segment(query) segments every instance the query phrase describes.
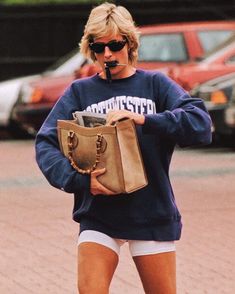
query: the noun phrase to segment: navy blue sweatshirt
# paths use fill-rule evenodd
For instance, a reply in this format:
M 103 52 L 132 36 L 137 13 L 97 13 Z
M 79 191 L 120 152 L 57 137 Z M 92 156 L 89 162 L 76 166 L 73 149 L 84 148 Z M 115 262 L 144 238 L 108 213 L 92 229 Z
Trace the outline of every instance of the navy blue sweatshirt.
M 135 74 L 127 78 L 115 80 L 110 83 L 96 75 L 91 77 L 74 81 L 58 101 L 45 121 L 37 135 L 36 142 L 36 159 L 41 170 L 51 185 L 66 192 L 74 194 L 73 220 L 80 222 L 80 230 L 92 229 L 105 233 L 115 238 L 139 240 L 157 240 L 161 241 L 178 240 L 181 234 L 181 216 L 177 208 L 169 176 L 169 167 L 175 144 L 182 147 L 211 143 L 211 121 L 202 100 L 197 98 L 191 98 L 180 86 L 160 72 L 153 72 L 141 70 L 137 70 Z M 72 119 L 72 112 L 84 110 L 101 113 L 106 113 L 112 109 L 125 109 L 145 115 L 145 122 L 143 126 L 137 126 L 137 132 L 148 179 L 148 186 L 130 194 L 122 194 L 114 196 L 101 195 L 93 196 L 90 192 L 90 176 L 80 174 L 73 169 L 68 160 L 60 152 L 57 135 L 57 119 Z

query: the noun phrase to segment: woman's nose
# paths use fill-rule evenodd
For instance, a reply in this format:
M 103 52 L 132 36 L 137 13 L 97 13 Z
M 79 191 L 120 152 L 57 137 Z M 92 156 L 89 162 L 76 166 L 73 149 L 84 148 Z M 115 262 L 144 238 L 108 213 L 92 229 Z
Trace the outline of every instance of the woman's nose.
M 112 56 L 112 52 L 107 45 L 106 47 L 105 45 L 104 54 L 105 59 L 106 58 L 110 58 Z

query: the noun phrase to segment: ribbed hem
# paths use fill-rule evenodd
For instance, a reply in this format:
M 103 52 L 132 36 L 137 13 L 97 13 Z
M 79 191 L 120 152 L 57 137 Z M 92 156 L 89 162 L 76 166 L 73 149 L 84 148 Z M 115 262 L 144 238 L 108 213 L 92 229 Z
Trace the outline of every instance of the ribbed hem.
M 181 232 L 182 226 L 181 220 L 175 220 L 165 221 L 161 223 L 155 223 L 151 222 L 151 224 L 132 224 L 131 225 L 129 221 L 125 226 L 122 222 L 122 226 L 116 227 L 112 225 L 108 224 L 109 225 L 104 224 L 100 221 L 87 217 L 80 220 L 80 232 L 87 230 L 93 230 L 101 232 L 108 235 L 113 238 L 121 239 L 134 240 L 147 240 L 166 241 L 170 241 L 179 240 L 181 236 Z

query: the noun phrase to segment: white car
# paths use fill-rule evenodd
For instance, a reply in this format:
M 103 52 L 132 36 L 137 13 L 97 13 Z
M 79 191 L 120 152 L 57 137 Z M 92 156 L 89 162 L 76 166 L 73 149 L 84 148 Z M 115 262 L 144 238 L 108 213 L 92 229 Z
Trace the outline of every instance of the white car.
M 27 82 L 35 80 L 43 76 L 62 76 L 74 73 L 77 70 L 87 61 L 82 54 L 76 49 L 65 56 L 61 58 L 47 70 L 41 74 L 33 75 L 22 77 L 12 79 L 0 82 L 0 127 L 8 128 L 11 129 L 11 112 L 14 105 L 18 97 L 19 92 L 23 84 Z
M 34 75 L 30 76 L 12 79 L 1 82 L 0 83 L 0 126 L 3 127 L 8 127 L 10 122 L 10 116 L 12 108 L 17 99 L 20 88 L 23 83 L 27 81 L 32 80 L 35 78 L 39 77 L 41 75 Z

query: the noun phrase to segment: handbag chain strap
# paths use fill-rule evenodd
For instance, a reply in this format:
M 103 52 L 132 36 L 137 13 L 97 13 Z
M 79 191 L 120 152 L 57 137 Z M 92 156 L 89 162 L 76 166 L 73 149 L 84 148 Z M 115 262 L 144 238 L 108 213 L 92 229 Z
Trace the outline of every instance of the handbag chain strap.
M 96 147 L 96 158 L 95 162 L 91 167 L 87 169 L 83 169 L 78 166 L 74 161 L 72 152 L 74 148 L 73 140 L 75 135 L 75 132 L 70 130 L 68 133 L 68 159 L 69 159 L 72 166 L 77 172 L 84 174 L 89 174 L 96 169 L 97 165 L 100 161 L 102 142 L 103 135 L 101 134 L 97 134 Z

